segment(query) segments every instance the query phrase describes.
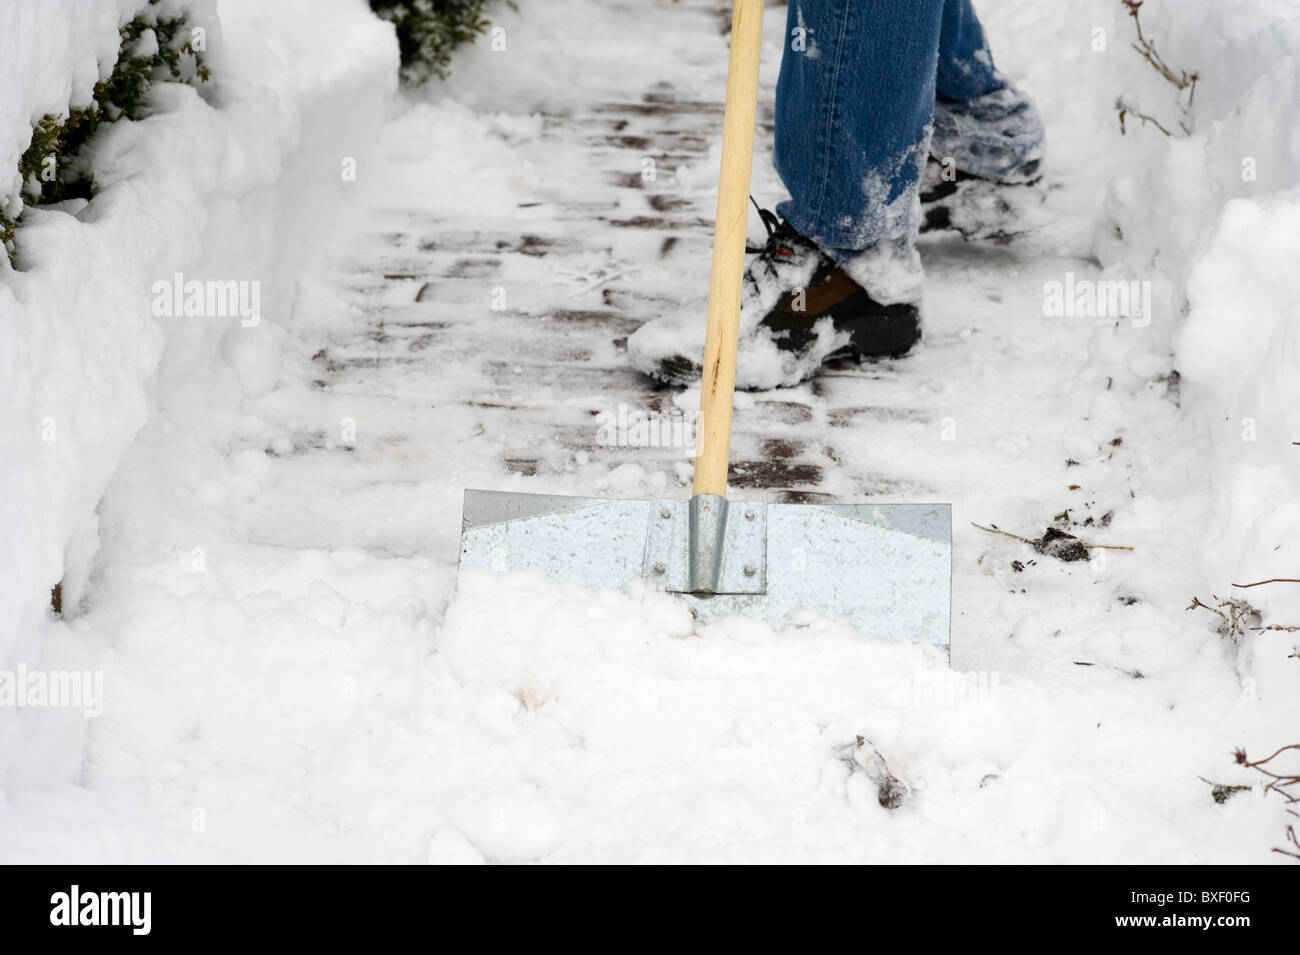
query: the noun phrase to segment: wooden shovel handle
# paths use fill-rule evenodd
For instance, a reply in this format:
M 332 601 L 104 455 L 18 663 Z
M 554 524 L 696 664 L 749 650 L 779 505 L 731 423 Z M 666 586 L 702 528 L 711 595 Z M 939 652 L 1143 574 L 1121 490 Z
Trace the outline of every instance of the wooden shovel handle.
M 721 160 L 709 300 L 698 439 L 699 454 L 695 463 L 693 493 L 725 496 L 728 470 L 750 184 L 755 126 L 764 0 L 734 0 Z

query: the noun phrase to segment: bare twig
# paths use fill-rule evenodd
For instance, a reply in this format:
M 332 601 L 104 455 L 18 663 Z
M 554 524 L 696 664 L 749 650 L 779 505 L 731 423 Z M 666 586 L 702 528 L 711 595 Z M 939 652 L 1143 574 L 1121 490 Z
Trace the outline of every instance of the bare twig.
M 1115 102 L 1121 128 L 1121 134 L 1126 135 L 1125 117 L 1130 113 L 1145 124 L 1149 123 L 1153 125 L 1162 133 L 1170 138 L 1173 134 L 1162 124 L 1153 117 L 1135 110 L 1120 99 Z
M 1145 36 L 1141 27 L 1139 10 L 1144 0 L 1122 0 L 1134 22 L 1138 40 L 1132 47 L 1161 75 L 1179 90 L 1190 89 L 1191 93 L 1188 105 L 1190 106 L 1196 83 L 1199 77 L 1197 73 L 1189 73 L 1184 70 L 1174 71 L 1160 56 L 1156 50 L 1154 41 Z
M 1202 602 L 1198 598 L 1194 596 L 1190 605 L 1184 609 L 1189 610 L 1200 608 L 1205 609 L 1219 616 L 1227 623 L 1229 622 L 1228 616 L 1218 609 L 1210 606 Z
M 1033 546 L 1038 545 L 1041 541 L 1028 538 L 993 527 L 971 522 L 972 525 L 984 531 L 1008 537 Z M 1089 549 L 1102 549 L 1134 551 L 1134 546 L 1120 545 L 1086 544 L 1082 545 Z
M 1208 605 L 1194 596 L 1186 610 L 1205 609 L 1221 618 L 1222 622 L 1216 629 L 1219 635 L 1230 638 L 1235 645 L 1246 632 L 1278 631 L 1287 632 L 1300 632 L 1300 626 L 1294 626 L 1278 624 L 1263 625 L 1260 612 L 1244 600 L 1231 598 L 1222 600 L 1212 593 L 1212 599 L 1217 602 L 1215 606 Z
M 1232 583 L 1231 586 L 1241 589 L 1245 589 L 1273 583 L 1300 583 L 1300 579 L 1294 578 L 1272 578 L 1251 583 L 1243 584 Z
M 1288 825 L 1286 829 L 1286 835 L 1287 841 L 1297 849 L 1300 850 L 1300 840 L 1298 840 L 1294 826 Z M 1281 854 L 1300 860 L 1300 852 L 1291 851 L 1287 849 L 1279 848 L 1275 848 L 1271 851 Z
M 975 522 L 971 522 L 973 526 L 985 531 L 1014 539 L 1032 546 L 1036 541 L 992 527 L 981 525 Z
M 1212 600 L 1217 601 L 1214 606 L 1204 603 L 1194 596 L 1186 610 L 1205 609 L 1219 617 L 1222 622 L 1214 628 L 1220 636 L 1231 641 L 1234 646 L 1239 644 L 1245 633 L 1251 630 L 1262 629 L 1262 619 L 1258 610 L 1242 599 L 1220 599 L 1216 594 L 1212 594 Z
M 1263 788 L 1265 793 L 1271 791 L 1279 793 L 1286 801 L 1288 807 L 1300 804 L 1300 792 L 1295 792 L 1292 788 L 1300 788 L 1300 772 L 1277 771 L 1268 764 L 1284 753 L 1291 752 L 1300 753 L 1300 744 L 1291 744 L 1281 747 L 1267 757 L 1251 762 L 1243 749 L 1234 750 L 1234 760 L 1240 765 L 1260 773 L 1269 779 Z M 1300 844 L 1293 824 L 1288 824 L 1285 830 L 1285 840 L 1288 845 L 1300 850 Z M 1300 860 L 1300 851 L 1292 851 L 1290 848 L 1273 848 L 1273 852 L 1289 856 Z M 1287 812 L 1294 816 L 1300 817 L 1294 809 L 1288 808 Z
M 1152 68 L 1177 90 L 1178 104 L 1184 118 L 1178 124 L 1185 135 L 1191 135 L 1191 126 L 1188 121 L 1194 100 L 1199 73 L 1173 69 L 1160 55 L 1156 48 L 1155 41 L 1144 33 L 1140 20 L 1140 10 L 1144 0 L 1121 0 L 1134 24 L 1137 40 L 1132 46 Z M 1166 136 L 1172 136 L 1171 130 L 1151 116 L 1135 109 L 1127 104 L 1120 98 L 1115 103 L 1122 134 L 1126 134 L 1126 117 L 1131 114 L 1140 120 L 1144 125 L 1151 124 Z M 1181 95 L 1185 90 L 1188 95 L 1185 107 L 1181 102 Z
M 1292 751 L 1300 753 L 1300 743 L 1281 746 L 1267 757 L 1253 761 L 1248 760 L 1245 750 L 1239 749 L 1234 752 L 1234 758 L 1238 764 L 1261 773 L 1269 777 L 1271 781 L 1264 786 L 1265 790 L 1276 790 L 1286 797 L 1289 804 L 1300 803 L 1300 793 L 1293 794 L 1285 790 L 1290 786 L 1300 786 L 1300 773 L 1275 772 L 1267 766 L 1284 753 Z

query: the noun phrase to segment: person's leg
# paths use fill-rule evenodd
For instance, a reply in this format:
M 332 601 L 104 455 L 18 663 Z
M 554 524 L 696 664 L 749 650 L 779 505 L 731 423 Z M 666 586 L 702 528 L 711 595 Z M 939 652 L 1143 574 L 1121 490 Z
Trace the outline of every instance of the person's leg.
M 775 164 L 792 198 L 778 207 L 779 213 L 800 233 L 818 244 L 879 302 L 916 301 L 920 292 L 920 264 L 912 243 L 919 226 L 918 182 L 928 156 L 944 0 L 790 0 L 785 49 L 777 88 Z
M 793 198 L 777 208 L 785 220 L 765 211 L 768 240 L 746 266 L 740 322 L 736 387 L 759 389 L 793 385 L 814 375 L 824 362 L 834 357 L 865 359 L 903 356 L 920 340 L 921 267 L 912 241 L 919 228 L 919 178 L 927 158 L 943 0 L 791 0 L 776 105 L 776 165 Z M 649 374 L 674 384 L 699 381 L 703 345 L 696 316 L 684 313 L 647 321 L 626 341 L 630 363 Z
M 980 23 L 969 0 L 946 0 L 943 5 L 942 18 L 936 69 L 936 92 L 944 99 L 966 102 L 1001 88 L 1007 83 L 996 69 Z
M 960 136 L 971 135 L 977 146 L 960 154 L 968 177 L 960 186 L 1002 187 L 978 179 L 1007 156 L 997 148 L 1006 116 L 1024 116 L 1014 91 L 996 71 L 968 0 L 790 0 L 784 54 L 777 90 L 775 163 L 792 199 L 777 206 L 782 218 L 763 212 L 769 239 L 746 268 L 736 387 L 761 389 L 794 384 L 813 375 L 824 361 L 836 357 L 867 359 L 905 356 L 920 339 L 921 262 L 914 241 L 922 225 L 920 181 L 931 153 L 932 126 L 940 109 L 954 132 L 938 156 L 963 147 Z M 702 357 L 692 314 L 649 320 L 627 339 L 629 359 L 634 366 L 664 381 L 687 383 L 698 379 Z M 971 228 L 967 218 L 927 193 L 926 228 L 952 228 L 975 238 L 989 230 Z M 953 203 L 958 183 L 945 183 L 944 202 Z M 1023 163 L 1001 177 L 1025 173 Z
M 951 159 L 959 171 L 972 176 L 1011 184 L 1036 179 L 1043 145 L 1042 122 L 1031 100 L 998 72 L 971 0 L 790 0 L 785 50 L 777 89 L 775 165 L 792 197 L 777 210 L 796 230 L 819 245 L 880 302 L 915 301 L 920 295 L 921 269 L 913 244 L 921 219 L 916 187 L 929 155 Z
M 1036 177 L 1043 146 L 1042 122 L 1032 101 L 996 69 L 982 27 L 969 0 L 946 0 L 943 9 L 936 72 L 936 88 L 931 155 L 941 158 L 951 158 L 957 169 L 970 175 L 1005 183 L 1025 182 Z

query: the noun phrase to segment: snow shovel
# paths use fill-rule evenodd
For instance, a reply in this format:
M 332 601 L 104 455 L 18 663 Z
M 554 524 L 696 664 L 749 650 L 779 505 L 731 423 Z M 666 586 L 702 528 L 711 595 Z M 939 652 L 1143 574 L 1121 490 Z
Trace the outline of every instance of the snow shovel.
M 781 627 L 807 623 L 817 615 L 838 615 L 865 637 L 891 641 L 925 641 L 946 651 L 950 639 L 951 513 L 948 504 L 799 504 L 728 501 L 726 496 L 764 0 L 734 0 L 732 31 L 693 493 L 690 500 L 624 500 L 470 490 L 465 492 L 460 567 L 506 572 L 540 568 L 552 576 L 594 587 L 626 589 L 638 582 L 681 597 L 702 621 L 742 614 Z

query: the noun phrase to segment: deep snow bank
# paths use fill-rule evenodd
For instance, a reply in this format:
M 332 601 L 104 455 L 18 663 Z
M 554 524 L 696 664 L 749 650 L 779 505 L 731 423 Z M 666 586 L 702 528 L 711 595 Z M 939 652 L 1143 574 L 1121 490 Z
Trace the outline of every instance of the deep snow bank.
M 362 0 L 222 0 L 188 2 L 206 26 L 214 80 L 203 92 L 173 83 L 154 86 L 157 113 L 145 121 L 108 126 L 94 147 L 98 195 L 89 205 L 30 210 L 20 234 L 18 272 L 0 263 L 0 403 L 7 422 L 0 490 L 0 667 L 39 658 L 36 636 L 53 584 L 63 579 L 65 606 L 77 602 L 97 539 L 96 505 L 123 453 L 152 411 L 153 376 L 165 354 L 176 356 L 177 373 L 208 375 L 219 365 L 233 370 L 245 388 L 257 389 L 274 354 L 274 328 L 292 295 L 292 262 L 305 250 L 284 240 L 312 232 L 302 227 L 329 214 L 326 199 L 349 188 L 341 172 L 346 159 L 362 161 L 396 80 L 397 50 L 391 27 L 373 17 Z M 25 0 L 0 8 L 0 168 L 12 169 L 29 139 L 33 119 L 87 102 L 92 86 L 116 58 L 118 26 L 145 5 L 143 0 Z M 151 286 L 175 275 L 261 284 L 260 323 L 243 328 L 239 318 L 160 318 L 154 314 Z
M 1223 596 L 1244 597 L 1264 612 L 1266 622 L 1300 624 L 1300 586 L 1281 584 L 1236 591 L 1229 584 L 1300 575 L 1300 449 L 1300 391 L 1296 383 L 1300 357 L 1300 139 L 1293 120 L 1300 108 L 1300 11 L 1293 4 L 1259 0 L 1227 4 L 1213 0 L 1144 5 L 1165 60 L 1199 72 L 1191 136 L 1158 137 L 1150 158 L 1111 182 L 1106 209 L 1118 233 L 1102 233 L 1101 252 L 1104 264 L 1119 262 L 1153 283 L 1166 307 L 1154 313 L 1152 327 L 1130 331 L 1136 350 L 1169 349 L 1182 379 L 1184 404 L 1207 434 L 1206 474 L 1217 491 L 1212 523 L 1205 527 L 1199 587 Z M 1268 630 L 1251 641 L 1257 678 L 1282 668 L 1295 636 Z M 1155 77 L 1166 101 L 1173 89 Z
M 1186 483 L 1211 498 L 1210 517 L 1199 531 L 1204 544 L 1187 570 L 1186 591 L 1249 599 L 1271 624 L 1300 624 L 1300 586 L 1279 584 L 1239 591 L 1229 584 L 1300 575 L 1300 555 L 1292 543 L 1300 527 L 1300 406 L 1294 373 L 1300 361 L 1300 274 L 1295 265 L 1300 238 L 1300 138 L 1293 120 L 1300 106 L 1300 8 L 1280 0 L 1149 0 L 1140 7 L 1142 31 L 1174 74 L 1197 73 L 1194 97 L 1179 91 L 1134 49 L 1136 27 L 1120 0 L 1064 0 L 1060 3 L 985 0 L 978 5 L 1000 61 L 1032 92 L 1051 124 L 1047 177 L 1070 186 L 1078 196 L 1081 220 L 1097 223 L 1077 252 L 1098 257 L 1109 280 L 1148 283 L 1152 307 L 1148 316 L 1097 323 L 1085 374 L 1116 393 L 1137 394 L 1177 371 L 1169 385 L 1201 432 L 1200 466 L 1187 474 Z M 1295 635 L 1267 630 L 1249 639 L 1258 678 L 1267 670 L 1293 672 L 1282 663 Z M 1118 137 L 1120 101 L 1128 107 L 1125 136 Z M 1273 662 L 1261 668 L 1260 652 Z

